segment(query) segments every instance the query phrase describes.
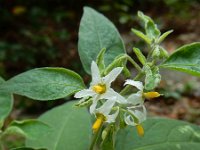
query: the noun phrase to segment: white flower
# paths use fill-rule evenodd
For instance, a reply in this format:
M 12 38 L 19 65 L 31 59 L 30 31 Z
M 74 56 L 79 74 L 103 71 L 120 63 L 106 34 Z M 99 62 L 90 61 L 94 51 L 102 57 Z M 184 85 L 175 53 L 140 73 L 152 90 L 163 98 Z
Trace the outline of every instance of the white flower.
M 118 107 L 116 111 L 115 112 L 115 113 L 110 114 L 115 103 L 115 101 L 108 101 L 110 100 L 107 101 L 100 107 L 95 110 L 95 114 L 103 114 L 105 117 L 105 122 L 112 123 L 110 122 L 115 122 L 115 120 L 119 112 L 119 108 Z
M 115 120 L 119 112 L 119 107 L 117 107 L 117 111 L 116 109 L 114 113 L 112 113 L 112 109 L 115 103 L 115 101 L 107 100 L 103 105 L 95 110 L 95 112 L 96 118 L 97 118 L 92 127 L 93 131 L 93 132 L 97 132 L 104 122 L 106 122 L 110 123 L 115 122 Z
M 127 102 L 132 104 L 135 105 L 139 105 L 137 104 L 142 105 L 144 103 L 143 92 L 144 87 L 142 82 L 138 81 L 136 81 L 128 79 L 128 81 L 127 79 L 124 85 L 131 85 L 135 87 L 139 90 L 137 93 L 132 94 L 127 98 Z
M 128 81 L 127 79 L 124 85 L 131 85 L 135 87 L 139 90 L 137 93 L 132 94 L 127 98 L 127 102 L 132 104 L 135 105 L 142 105 L 144 102 L 145 97 L 146 99 L 150 99 L 155 98 L 160 96 L 161 95 L 157 92 L 144 92 L 144 87 L 142 82 L 138 81 L 136 81 L 128 79 Z
M 146 114 L 146 109 L 144 105 L 137 105 L 139 106 L 135 106 L 127 107 L 127 111 L 128 111 L 125 115 L 125 121 L 127 125 L 135 126 L 140 124 L 144 121 L 146 120 L 147 112 Z
M 98 100 L 103 99 L 114 101 L 120 103 L 126 103 L 126 102 L 125 98 L 116 92 L 110 87 L 112 82 L 114 81 L 121 72 L 123 68 L 121 67 L 114 68 L 109 74 L 104 77 L 102 77 L 101 78 L 99 69 L 97 65 L 93 60 L 91 66 L 92 81 L 90 85 L 89 89 L 85 89 L 80 91 L 76 93 L 74 97 L 77 98 L 82 98 L 91 97 L 93 98 L 93 102 L 91 106 L 90 107 L 90 113 L 94 113 L 95 110 L 97 105 Z

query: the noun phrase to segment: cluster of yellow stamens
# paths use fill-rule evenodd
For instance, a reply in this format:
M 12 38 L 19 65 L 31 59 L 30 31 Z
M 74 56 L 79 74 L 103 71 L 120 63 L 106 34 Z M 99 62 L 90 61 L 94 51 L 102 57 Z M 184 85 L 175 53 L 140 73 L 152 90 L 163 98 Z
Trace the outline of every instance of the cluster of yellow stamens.
M 102 114 L 96 114 L 96 116 L 97 118 L 92 127 L 94 133 L 97 132 L 102 125 L 105 120 L 106 122 L 106 117 Z
M 106 85 L 104 84 L 98 84 L 92 87 L 93 91 L 94 91 L 99 94 L 102 94 L 106 92 Z

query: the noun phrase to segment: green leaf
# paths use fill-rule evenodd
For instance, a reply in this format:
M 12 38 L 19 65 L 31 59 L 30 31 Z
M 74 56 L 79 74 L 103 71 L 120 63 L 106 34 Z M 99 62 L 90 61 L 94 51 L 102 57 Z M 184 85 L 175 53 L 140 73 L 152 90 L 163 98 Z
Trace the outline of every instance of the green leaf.
M 120 35 L 117 30 L 116 28 L 111 21 L 110 21 L 104 16 L 93 9 L 88 7 L 84 7 L 84 12 L 83 16 L 81 20 L 79 31 L 79 36 L 78 47 L 79 55 L 80 57 L 84 68 L 87 73 L 90 73 L 90 68 L 92 60 L 96 60 L 97 56 L 102 48 L 106 48 L 105 59 L 105 64 L 106 66 L 112 62 L 117 55 L 125 53 L 125 47 Z
M 200 127 L 193 125 L 189 123 L 175 120 L 167 119 L 148 119 L 148 120 L 144 122 L 144 126 L 145 133 L 144 137 L 138 137 L 137 134 L 136 130 L 134 127 L 130 126 L 125 129 L 119 131 L 117 138 L 116 145 L 116 150 L 186 150 L 190 149 L 195 150 L 199 150 L 200 144 Z
M 175 70 L 188 73 L 196 76 L 200 76 L 200 43 L 198 42 L 196 43 L 194 43 L 186 45 L 180 48 L 175 52 L 164 62 L 159 66 L 163 68 Z
M 74 107 L 75 102 L 69 102 L 61 106 L 55 108 L 42 115 L 39 119 L 40 120 L 51 126 L 52 130 L 49 134 L 42 137 L 36 140 L 29 140 L 26 142 L 26 146 L 36 148 L 45 148 L 49 150 L 87 150 L 89 147 L 91 131 L 91 127 L 90 116 L 86 109 Z
M 157 26 L 154 22 L 150 17 L 143 14 L 142 12 L 138 11 L 138 16 L 144 23 L 145 30 L 147 37 L 151 39 L 151 40 L 156 39 L 160 36 L 160 31 L 157 27 Z
M 131 31 L 136 35 L 142 39 L 148 44 L 151 44 L 151 39 L 143 33 L 140 31 L 132 28 Z
M 160 35 L 161 34 L 158 28 L 157 29 L 157 25 L 152 21 L 148 21 L 148 22 L 145 29 L 146 31 L 147 36 L 152 39 L 157 39 Z
M 4 133 L 4 137 L 6 135 L 10 135 L 14 134 L 23 136 L 30 139 L 36 139 L 40 138 L 46 134 L 48 134 L 50 131 L 51 130 L 49 126 L 46 124 L 40 121 L 36 120 L 32 120 L 14 121 L 6 128 L 6 129 Z
M 135 53 L 137 57 L 143 66 L 146 62 L 146 59 L 144 55 L 142 54 L 141 50 L 137 48 L 133 48 L 133 50 Z
M 48 150 L 46 149 L 35 149 L 27 147 L 19 147 L 21 148 L 16 148 L 10 150 Z
M 50 100 L 62 98 L 73 94 L 78 91 L 79 91 L 84 88 L 84 84 L 81 77 L 77 74 L 74 72 L 67 69 L 61 68 L 55 68 L 48 67 L 44 68 L 39 68 L 27 71 L 12 78 L 6 82 L 1 86 L 0 87 L 0 91 L 4 91 L 17 94 L 26 96 L 33 99 L 40 100 Z
M 0 129 L 3 124 L 4 119 L 9 115 L 12 109 L 13 105 L 13 96 L 11 94 L 3 92 L 0 91 Z M 1 85 L 6 82 L 0 77 L 0 85 Z

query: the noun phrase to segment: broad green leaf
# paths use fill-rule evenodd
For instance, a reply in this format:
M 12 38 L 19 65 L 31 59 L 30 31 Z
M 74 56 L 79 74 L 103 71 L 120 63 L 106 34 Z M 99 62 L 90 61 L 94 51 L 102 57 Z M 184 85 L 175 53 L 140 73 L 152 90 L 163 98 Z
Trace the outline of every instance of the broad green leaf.
M 136 130 L 134 127 L 130 126 L 125 129 L 119 131 L 116 142 L 116 150 L 189 150 L 187 149 L 195 150 L 199 150 L 200 144 L 200 127 L 189 123 L 175 120 L 167 119 L 148 119 L 148 120 L 144 122 L 144 126 L 145 133 L 144 137 L 138 137 Z
M 160 67 L 170 69 L 179 71 L 188 73 L 196 76 L 200 76 L 200 43 L 198 42 L 196 43 L 194 43 L 186 45 L 180 48 L 175 52 L 164 62 L 160 65 Z
M 12 78 L 6 82 L 1 86 L 0 87 L 0 91 L 4 91 L 21 95 L 37 100 L 52 100 L 62 98 L 73 94 L 78 91 L 79 91 L 84 88 L 84 84 L 81 77 L 77 74 L 74 72 L 67 69 L 61 68 L 56 68 L 47 67 L 43 68 L 39 68 L 27 71 Z
M 48 134 L 51 130 L 50 126 L 49 126 L 46 124 L 40 121 L 36 120 L 24 120 L 22 121 L 13 121 L 6 129 L 4 133 L 4 135 L 10 135 L 14 134 L 23 136 L 29 139 L 36 139 L 40 138 L 46 134 Z
M 151 44 L 151 39 L 143 33 L 140 31 L 132 28 L 131 31 L 136 35 L 142 39 L 148 44 Z
M 74 107 L 75 102 L 69 102 L 61 106 L 55 108 L 49 111 L 42 115 L 39 119 L 40 120 L 51 126 L 52 130 L 49 134 L 42 137 L 36 140 L 28 140 L 26 146 L 36 148 L 45 148 L 49 150 L 87 150 L 89 147 L 91 131 L 91 123 L 90 116 L 86 109 Z
M 11 94 L 3 92 L 0 91 L 0 129 L 3 124 L 4 119 L 8 116 L 12 109 L 13 105 L 13 96 Z M 1 85 L 6 82 L 0 77 L 0 85 Z
M 93 9 L 88 7 L 84 7 L 84 12 L 83 16 L 81 20 L 79 31 L 79 36 L 78 47 L 79 55 L 80 57 L 84 68 L 87 73 L 90 73 L 90 68 L 92 60 L 96 60 L 97 56 L 102 48 L 106 48 L 105 57 L 105 64 L 106 66 L 111 63 L 114 59 L 114 58 L 120 54 L 125 53 L 125 47 L 123 42 L 116 28 L 111 21 L 110 21 L 104 16 Z
M 21 148 L 16 148 L 10 150 L 48 150 L 46 149 L 35 149 L 27 147 L 19 147 Z

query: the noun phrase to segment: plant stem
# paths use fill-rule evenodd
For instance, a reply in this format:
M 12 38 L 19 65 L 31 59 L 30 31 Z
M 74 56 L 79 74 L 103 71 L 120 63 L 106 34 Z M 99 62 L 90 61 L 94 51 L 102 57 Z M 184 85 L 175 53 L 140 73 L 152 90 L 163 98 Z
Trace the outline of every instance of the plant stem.
M 100 133 L 101 129 L 101 128 L 103 124 L 102 124 L 98 131 L 95 133 L 94 133 L 91 145 L 90 146 L 89 150 L 94 150 L 95 146 L 96 143 Z
M 129 90 L 131 87 L 132 86 L 129 85 L 125 86 L 125 87 L 120 93 L 121 95 L 125 95 Z M 144 76 L 144 73 L 142 71 L 132 80 L 138 80 Z
M 140 72 L 142 71 L 141 67 L 129 56 L 127 54 L 127 58 L 136 69 Z

